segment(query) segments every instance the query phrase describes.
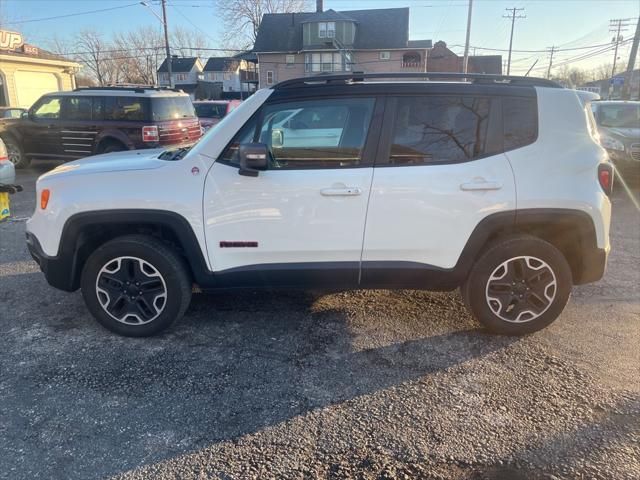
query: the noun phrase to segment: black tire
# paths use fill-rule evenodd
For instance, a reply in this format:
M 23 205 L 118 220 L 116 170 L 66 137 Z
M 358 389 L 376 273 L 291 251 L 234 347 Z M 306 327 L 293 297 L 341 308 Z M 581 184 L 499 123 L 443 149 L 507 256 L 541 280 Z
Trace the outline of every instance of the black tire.
M 101 153 L 109 153 L 123 151 L 128 150 L 125 145 L 119 142 L 109 142 L 101 149 Z
M 463 299 L 467 307 L 478 320 L 491 332 L 508 335 L 521 335 L 535 332 L 544 328 L 550 324 L 561 314 L 569 299 L 572 287 L 572 277 L 571 270 L 564 256 L 556 247 L 541 239 L 526 235 L 515 235 L 497 241 L 484 251 L 472 268 L 466 281 L 461 290 Z M 517 278 L 527 279 L 521 282 Z
M 184 261 L 177 253 L 156 238 L 140 235 L 128 235 L 109 241 L 93 252 L 87 260 L 82 271 L 81 283 L 82 295 L 89 310 L 99 323 L 109 330 L 124 336 L 141 337 L 154 335 L 166 329 L 175 321 L 182 317 L 190 302 L 192 290 L 192 282 Z M 135 317 L 148 323 L 136 323 Z M 111 307 L 111 312 L 107 312 L 107 307 Z M 138 290 L 134 284 L 141 285 Z M 159 293 L 164 287 L 164 294 Z M 146 291 L 144 284 L 149 287 Z M 133 282 L 137 279 L 143 281 Z
M 1 137 L 6 147 L 9 160 L 14 164 L 15 168 L 20 169 L 28 168 L 31 162 L 31 159 L 25 156 L 24 152 L 20 144 L 14 137 L 10 136 Z

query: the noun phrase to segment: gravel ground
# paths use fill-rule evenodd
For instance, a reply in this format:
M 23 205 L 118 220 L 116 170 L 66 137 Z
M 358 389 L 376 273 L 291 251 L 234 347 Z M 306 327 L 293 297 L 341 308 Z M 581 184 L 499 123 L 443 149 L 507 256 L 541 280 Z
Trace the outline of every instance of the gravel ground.
M 457 293 L 441 294 L 413 291 L 362 291 L 328 294 L 309 292 L 250 292 L 195 296 L 184 320 L 163 337 L 131 340 L 107 333 L 88 316 L 79 293 L 68 294 L 50 288 L 28 255 L 24 242 L 24 221 L 34 208 L 34 179 L 53 164 L 43 162 L 18 176 L 27 191 L 13 198 L 14 219 L 0 226 L 0 479 L 125 479 L 248 478 L 611 479 L 640 479 L 640 215 L 622 191 L 614 197 L 613 250 L 605 280 L 576 289 L 566 312 L 547 330 L 524 338 L 495 337 L 484 333 L 464 309 Z

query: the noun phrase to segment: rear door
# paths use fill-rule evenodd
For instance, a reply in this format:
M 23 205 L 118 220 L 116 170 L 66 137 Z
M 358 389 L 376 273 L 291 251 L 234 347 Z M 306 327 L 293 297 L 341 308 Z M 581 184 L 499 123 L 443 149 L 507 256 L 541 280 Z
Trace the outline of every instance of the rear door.
M 367 206 L 372 177 L 377 135 L 368 135 L 369 131 L 378 132 L 380 115 L 375 116 L 378 125 L 370 127 L 376 106 L 376 98 L 330 98 L 288 101 L 267 104 L 240 130 L 208 173 L 204 199 L 204 221 L 209 258 L 215 272 L 220 274 L 241 275 L 248 272 L 248 282 L 262 284 L 296 286 L 309 285 L 354 286 L 358 284 L 359 268 Z M 269 168 L 255 177 L 239 176 L 237 152 L 240 143 L 261 142 L 268 146 L 271 156 Z M 299 125 L 295 136 L 273 128 L 276 121 L 300 112 L 318 120 L 318 124 Z M 340 131 L 338 141 L 329 143 L 313 134 L 314 126 Z M 301 136 L 308 138 L 303 146 L 298 140 Z
M 494 213 L 515 210 L 516 199 L 513 175 L 508 160 L 502 152 L 501 109 L 499 100 L 480 95 L 434 94 L 389 97 L 382 140 L 373 179 L 363 250 L 362 283 L 367 286 L 387 284 L 394 279 L 400 287 L 407 278 L 402 275 L 390 279 L 390 272 L 413 272 L 408 277 L 419 278 L 419 272 L 453 269 L 474 229 L 482 219 Z
M 102 106 L 101 99 L 88 96 L 80 96 L 68 96 L 64 98 L 62 109 L 62 125 L 60 139 L 60 146 L 63 155 L 79 158 L 91 155 L 94 151 L 94 145 L 98 128 L 96 124 L 99 118 L 93 118 L 101 115 Z

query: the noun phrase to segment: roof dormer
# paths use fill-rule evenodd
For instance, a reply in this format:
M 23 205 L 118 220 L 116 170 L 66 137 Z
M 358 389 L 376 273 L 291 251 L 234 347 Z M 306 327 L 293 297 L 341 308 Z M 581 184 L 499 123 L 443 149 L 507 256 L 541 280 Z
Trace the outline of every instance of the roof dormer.
M 314 15 L 303 23 L 303 49 L 310 49 L 325 48 L 329 45 L 333 46 L 334 43 L 345 47 L 352 47 L 355 41 L 356 27 L 356 21 L 344 14 L 332 10 L 328 10 Z

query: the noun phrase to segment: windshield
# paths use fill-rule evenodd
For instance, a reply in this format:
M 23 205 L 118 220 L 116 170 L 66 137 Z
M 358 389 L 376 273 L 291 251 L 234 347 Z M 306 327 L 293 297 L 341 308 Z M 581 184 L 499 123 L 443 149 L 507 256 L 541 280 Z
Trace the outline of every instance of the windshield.
M 154 121 L 161 121 L 194 117 L 196 116 L 191 99 L 187 96 L 176 96 L 172 97 L 166 97 L 152 98 L 152 117 Z
M 225 116 L 227 109 L 227 104 L 215 103 L 196 103 L 194 105 L 196 113 L 198 117 L 209 118 L 215 118 L 217 119 L 222 118 Z
M 640 103 L 626 104 L 602 104 L 598 106 L 597 115 L 598 124 L 604 127 L 621 128 L 640 128 Z

